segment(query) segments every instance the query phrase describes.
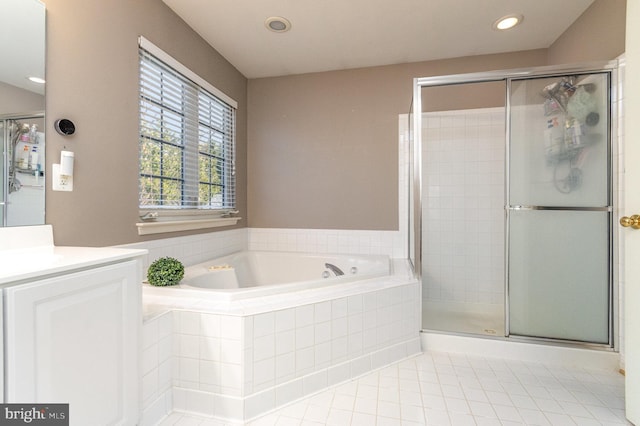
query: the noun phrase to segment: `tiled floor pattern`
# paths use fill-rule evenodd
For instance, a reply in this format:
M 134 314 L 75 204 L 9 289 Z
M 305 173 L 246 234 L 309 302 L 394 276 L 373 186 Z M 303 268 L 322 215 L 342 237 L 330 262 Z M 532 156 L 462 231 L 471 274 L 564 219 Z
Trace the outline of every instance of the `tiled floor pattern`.
M 438 352 L 426 352 L 421 355 L 397 363 L 291 404 L 248 423 L 250 426 L 299 425 L 360 425 L 365 426 L 408 425 L 449 425 L 453 426 L 476 425 L 597 425 L 629 425 L 624 416 L 624 377 L 616 372 L 563 367 Z M 228 424 L 213 420 L 194 417 L 183 413 L 174 413 L 159 424 L 163 426 L 218 426 Z

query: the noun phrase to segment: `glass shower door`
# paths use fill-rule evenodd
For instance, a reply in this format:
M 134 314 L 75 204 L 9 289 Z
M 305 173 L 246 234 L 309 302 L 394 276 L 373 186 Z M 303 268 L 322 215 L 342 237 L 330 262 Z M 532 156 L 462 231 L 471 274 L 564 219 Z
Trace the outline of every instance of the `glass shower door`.
M 6 156 L 7 156 L 6 151 L 7 144 L 5 142 L 6 137 L 5 134 L 5 121 L 0 119 L 0 151 L 2 155 L 0 157 L 0 227 L 4 227 L 5 223 L 6 199 L 6 188 L 5 190 L 6 182 L 5 170 Z
M 509 94 L 510 120 L 508 209 L 508 305 L 509 315 L 508 332 L 512 335 L 606 344 L 610 343 L 611 183 L 609 128 L 609 72 L 548 77 L 511 81 Z
M 421 149 L 417 153 L 421 167 L 421 191 L 422 209 L 415 217 L 421 224 L 422 328 L 426 330 L 503 337 L 505 328 L 505 260 L 504 208 L 505 202 L 505 108 L 506 78 L 496 80 L 484 80 L 425 87 L 421 89 L 422 106 L 421 123 Z

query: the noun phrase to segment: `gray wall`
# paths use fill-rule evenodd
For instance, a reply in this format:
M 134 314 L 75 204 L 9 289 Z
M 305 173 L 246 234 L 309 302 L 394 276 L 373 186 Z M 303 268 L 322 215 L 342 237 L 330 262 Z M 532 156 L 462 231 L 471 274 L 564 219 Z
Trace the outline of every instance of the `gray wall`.
M 543 65 L 546 61 L 546 49 L 515 53 L 480 56 L 437 61 L 273 78 L 249 80 L 249 127 L 248 168 L 249 226 L 256 227 L 398 230 L 398 115 L 409 112 L 412 99 L 412 78 L 429 76 Z
M 548 64 L 557 64 L 575 63 L 613 59 L 625 52 L 626 0 L 596 0 L 548 49 Z
M 47 158 L 56 159 L 63 147 L 77 153 L 73 193 L 47 191 L 47 222 L 53 224 L 57 244 L 100 246 L 182 235 L 177 233 L 142 238 L 137 235 L 138 156 L 137 37 L 143 35 L 239 102 L 237 129 L 238 205 L 245 219 L 237 226 L 393 230 L 397 229 L 397 118 L 410 109 L 412 81 L 413 77 L 470 72 L 597 59 L 609 59 L 624 51 L 624 40 L 620 41 L 620 13 L 624 14 L 624 0 L 597 0 L 583 15 L 550 49 L 274 78 L 248 80 L 195 33 L 160 0 L 112 0 L 105 2 L 78 0 L 47 0 Z M 67 139 L 51 131 L 54 119 L 71 118 L 77 125 L 77 134 Z
M 60 245 L 100 246 L 140 241 L 135 224 L 138 220 L 138 36 L 142 35 L 238 102 L 237 127 L 237 163 L 238 207 L 246 217 L 246 78 L 205 42 L 160 0 L 111 0 L 107 1 L 83 0 L 46 0 L 47 16 L 47 80 L 46 97 L 47 129 L 52 130 L 53 122 L 59 118 L 69 118 L 75 122 L 77 130 L 75 135 L 65 138 L 52 131 L 48 131 L 47 154 L 49 159 L 58 158 L 63 147 L 75 152 L 74 192 L 52 192 L 48 184 L 46 206 L 46 221 L 53 225 L 55 241 Z M 178 236 L 180 232 L 155 237 Z M 51 167 L 48 163 L 46 172 L 50 175 Z M 238 226 L 246 226 L 245 218 Z
M 45 100 L 44 96 L 39 94 L 4 83 L 0 81 L 0 115 L 22 113 L 30 113 L 45 111 Z
M 418 77 L 535 66 L 590 60 L 606 60 L 614 58 L 624 51 L 624 19 L 626 2 L 622 0 L 596 0 L 570 28 L 549 49 L 332 72 L 249 80 L 248 181 L 249 227 L 263 227 L 398 230 L 397 204 L 398 194 L 397 115 L 409 112 L 412 94 L 412 78 Z M 454 89 L 446 89 L 446 95 L 432 97 L 432 109 L 441 110 L 470 101 L 488 99 L 484 92 L 475 93 Z M 500 104 L 500 99 L 496 98 L 489 104 Z

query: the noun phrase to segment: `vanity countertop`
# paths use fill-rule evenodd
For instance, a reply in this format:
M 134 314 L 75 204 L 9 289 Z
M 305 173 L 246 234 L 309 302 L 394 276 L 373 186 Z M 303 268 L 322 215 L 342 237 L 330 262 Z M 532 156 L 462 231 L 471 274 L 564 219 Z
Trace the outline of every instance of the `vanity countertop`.
M 145 255 L 147 251 L 141 250 L 110 248 L 63 247 L 53 247 L 39 248 L 0 252 L 0 286 L 15 282 L 22 282 L 26 280 L 49 275 L 55 275 L 73 270 L 88 268 L 100 264 L 109 263 Z
M 93 247 L 80 247 L 58 246 L 53 245 L 53 238 L 49 225 L 29 227 L 23 232 L 15 228 L 0 228 L 0 285 L 4 286 L 13 283 L 20 283 L 31 279 L 64 273 L 74 270 L 89 268 L 101 264 L 116 262 L 145 255 L 147 250 L 128 249 L 105 247 L 101 248 Z

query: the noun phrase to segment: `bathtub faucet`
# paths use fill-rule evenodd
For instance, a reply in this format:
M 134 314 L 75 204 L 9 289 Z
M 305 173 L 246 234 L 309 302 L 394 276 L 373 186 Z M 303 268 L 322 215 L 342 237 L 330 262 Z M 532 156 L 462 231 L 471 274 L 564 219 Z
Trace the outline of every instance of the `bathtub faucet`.
M 344 275 L 344 272 L 338 267 L 334 265 L 329 263 L 325 263 L 325 268 L 329 269 L 337 276 Z

